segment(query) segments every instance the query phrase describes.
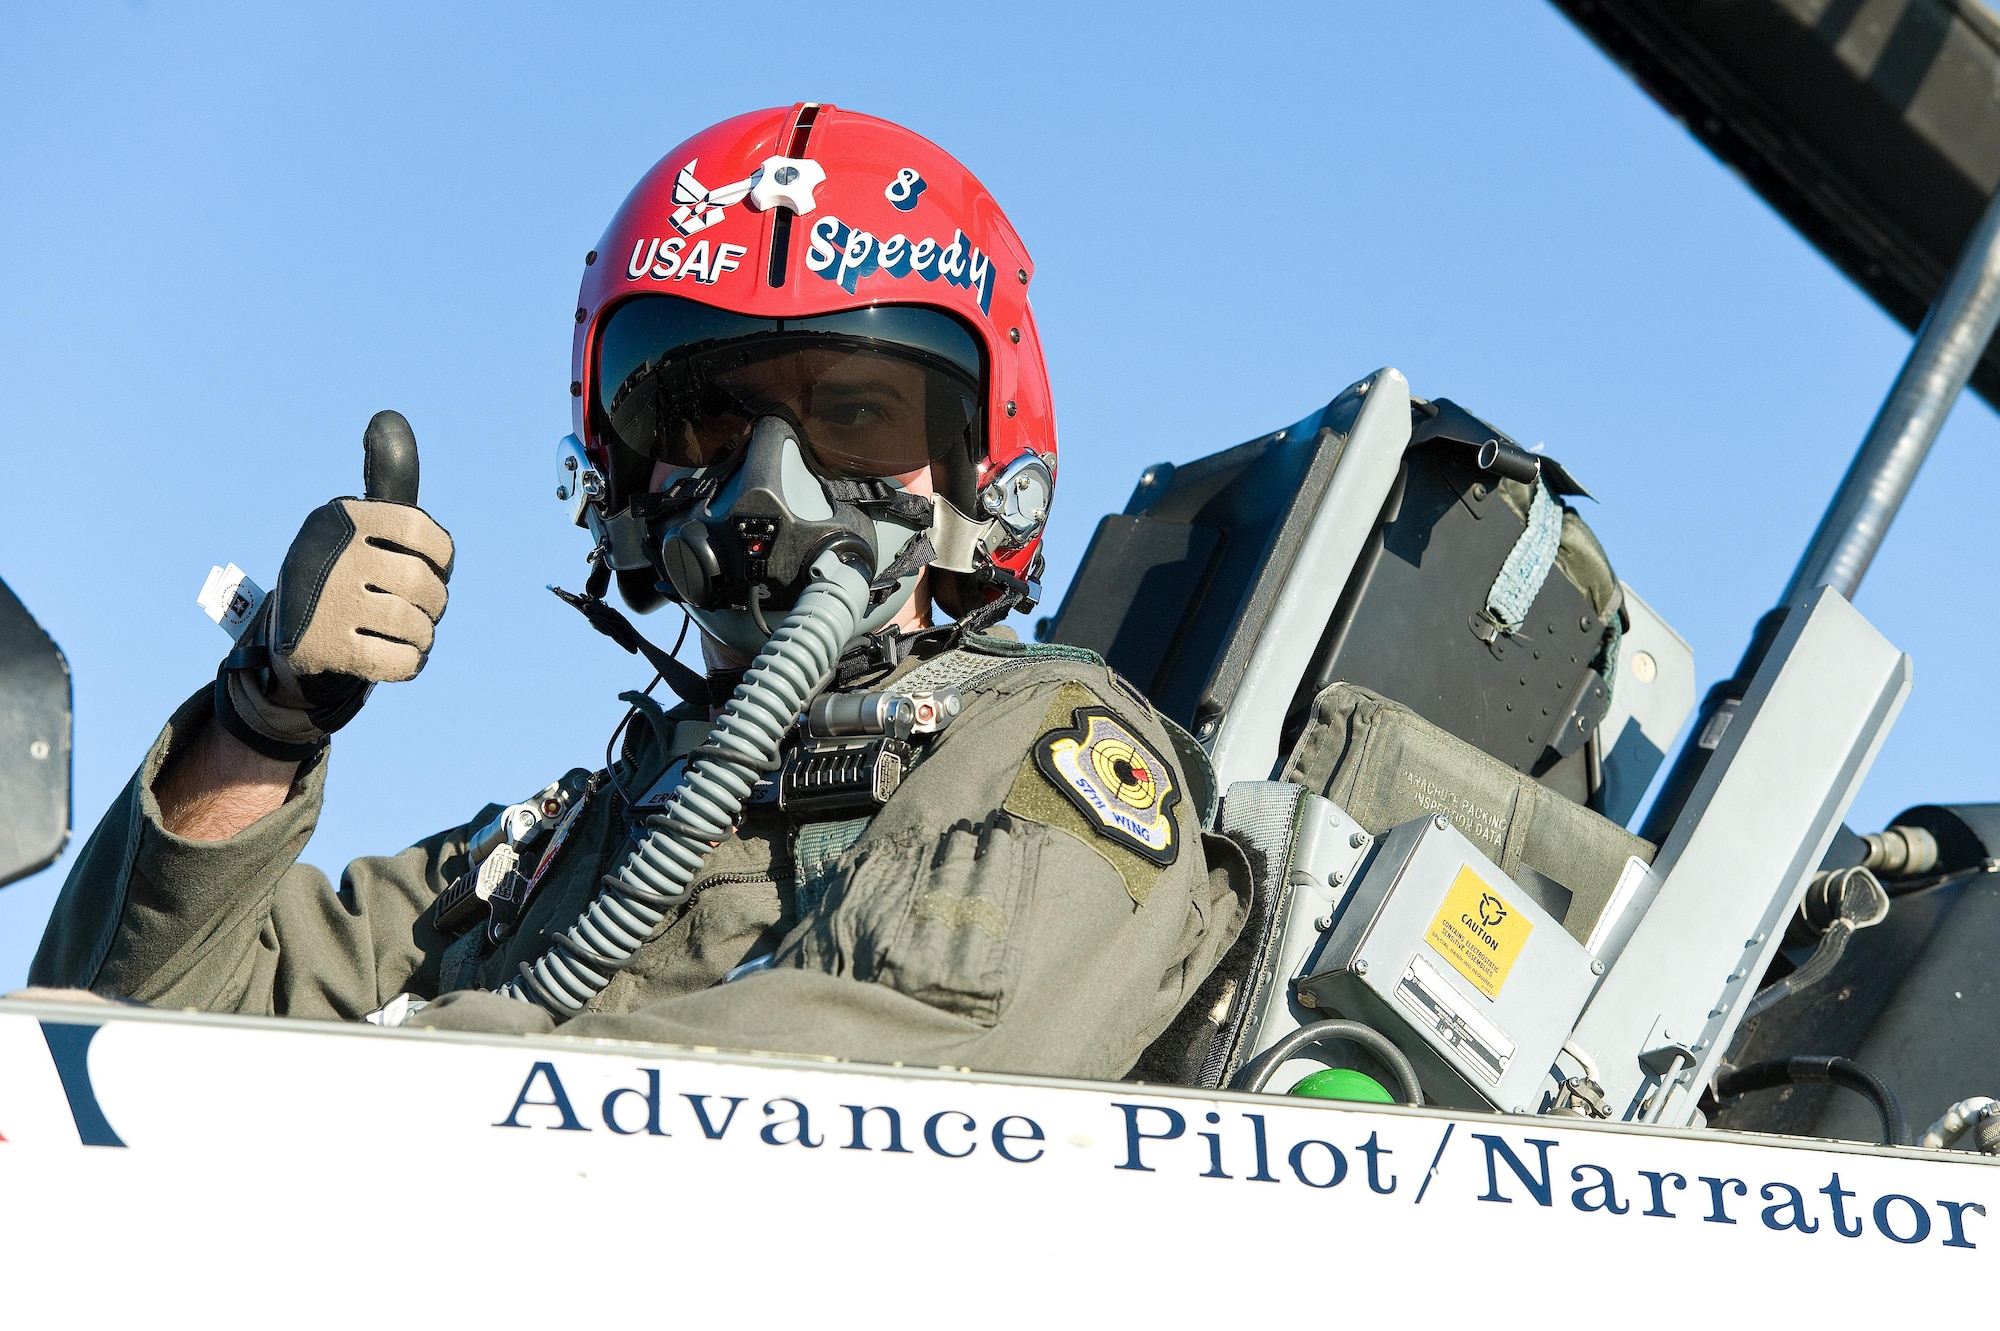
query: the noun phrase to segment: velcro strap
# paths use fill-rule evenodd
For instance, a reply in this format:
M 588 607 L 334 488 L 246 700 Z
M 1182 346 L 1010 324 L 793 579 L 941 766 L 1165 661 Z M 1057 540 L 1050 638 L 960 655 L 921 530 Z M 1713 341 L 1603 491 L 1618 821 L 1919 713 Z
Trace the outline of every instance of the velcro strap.
M 1510 551 L 1486 597 L 1486 607 L 1503 632 L 1518 632 L 1546 580 L 1560 547 L 1564 509 L 1538 477 L 1525 530 Z
M 222 670 L 232 673 L 245 670 L 262 670 L 270 665 L 270 653 L 268 647 L 259 642 L 236 647 L 223 659 Z
M 894 667 L 908 656 L 914 645 L 916 635 L 904 635 L 892 625 L 872 634 L 864 635 L 839 658 L 830 688 L 837 690 L 878 670 Z
M 326 746 L 325 736 L 315 741 L 302 743 L 279 740 L 252 728 L 237 711 L 230 693 L 229 682 L 234 671 L 226 658 L 217 675 L 214 691 L 214 708 L 216 720 L 226 732 L 256 752 L 275 761 L 302 762 L 311 759 Z
M 931 497 L 913 494 L 888 481 L 870 478 L 822 477 L 822 484 L 829 498 L 837 502 L 849 503 L 869 514 L 903 522 L 921 528 L 933 523 L 933 502 Z
M 882 570 L 870 584 L 871 591 L 878 591 L 884 594 L 895 587 L 903 577 L 920 570 L 932 562 L 937 554 L 926 532 L 919 532 L 908 541 L 887 567 Z

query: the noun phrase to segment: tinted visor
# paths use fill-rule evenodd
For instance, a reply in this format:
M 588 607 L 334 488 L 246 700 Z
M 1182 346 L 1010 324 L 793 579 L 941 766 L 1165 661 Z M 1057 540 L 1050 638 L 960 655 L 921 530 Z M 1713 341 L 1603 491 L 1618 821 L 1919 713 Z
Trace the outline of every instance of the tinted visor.
M 957 450 L 984 451 L 980 435 L 982 366 L 979 343 L 960 321 L 941 311 L 913 306 L 883 306 L 803 319 L 759 319 L 709 307 L 679 297 L 660 295 L 631 298 L 614 310 L 598 338 L 595 406 L 602 435 L 636 458 L 685 468 L 724 464 L 744 449 L 754 420 L 775 411 L 792 417 L 815 464 L 832 475 L 894 477 L 919 470 Z

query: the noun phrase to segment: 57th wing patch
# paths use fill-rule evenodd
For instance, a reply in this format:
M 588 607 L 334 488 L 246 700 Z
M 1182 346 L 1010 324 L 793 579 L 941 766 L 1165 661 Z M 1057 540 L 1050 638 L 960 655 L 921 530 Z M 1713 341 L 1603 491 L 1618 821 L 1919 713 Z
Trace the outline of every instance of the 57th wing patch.
M 1175 863 L 1179 848 L 1170 811 L 1180 797 L 1170 767 L 1107 708 L 1093 706 L 1076 708 L 1073 726 L 1048 732 L 1035 742 L 1033 756 L 1039 770 L 1084 816 L 1092 830 L 1162 867 Z

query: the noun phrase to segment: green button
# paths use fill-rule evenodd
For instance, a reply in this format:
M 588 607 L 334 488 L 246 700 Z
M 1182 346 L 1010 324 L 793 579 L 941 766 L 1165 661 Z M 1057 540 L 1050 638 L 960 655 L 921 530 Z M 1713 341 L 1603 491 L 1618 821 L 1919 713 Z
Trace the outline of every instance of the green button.
M 1325 1068 L 1308 1075 L 1291 1087 L 1289 1094 L 1317 1098 L 1390 1104 L 1396 1102 L 1390 1092 L 1373 1078 L 1356 1070 L 1340 1068 Z

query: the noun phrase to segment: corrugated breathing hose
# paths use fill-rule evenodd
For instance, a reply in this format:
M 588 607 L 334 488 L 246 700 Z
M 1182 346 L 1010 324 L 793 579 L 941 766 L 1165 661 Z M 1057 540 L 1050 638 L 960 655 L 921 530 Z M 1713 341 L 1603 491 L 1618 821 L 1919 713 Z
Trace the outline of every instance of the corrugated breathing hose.
M 630 960 L 669 911 L 686 901 L 687 888 L 716 844 L 729 837 L 757 780 L 778 768 L 780 743 L 809 701 L 824 688 L 865 612 L 870 578 L 829 550 L 812 564 L 813 578 L 755 660 L 703 743 L 691 752 L 685 772 L 660 811 L 643 818 L 644 835 L 621 855 L 582 915 L 543 954 L 497 991 L 510 998 L 539 1004 L 560 1021 L 578 1013 Z

